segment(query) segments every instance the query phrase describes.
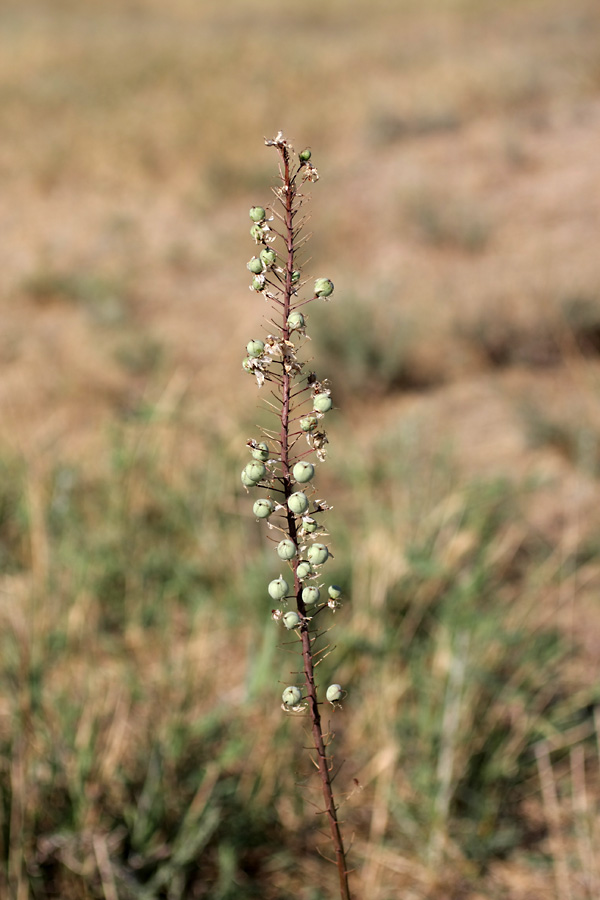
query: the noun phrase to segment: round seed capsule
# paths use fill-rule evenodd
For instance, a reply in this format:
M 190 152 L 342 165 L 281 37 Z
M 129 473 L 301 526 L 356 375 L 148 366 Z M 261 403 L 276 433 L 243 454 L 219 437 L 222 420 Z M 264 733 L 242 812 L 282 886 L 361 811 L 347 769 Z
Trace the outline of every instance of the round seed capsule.
M 317 394 L 313 399 L 313 407 L 317 412 L 325 413 L 332 409 L 333 403 L 331 397 L 327 394 Z
M 301 483 L 309 482 L 314 477 L 314 466 L 310 463 L 302 460 L 293 465 L 292 474 L 295 481 Z
M 294 284 L 298 283 L 301 277 L 301 274 L 299 270 L 293 270 L 291 278 L 292 284 Z
M 287 595 L 289 588 L 288 584 L 282 576 L 278 576 L 280 577 L 270 582 L 268 586 L 268 592 L 272 599 L 278 601 L 283 599 Z
M 334 287 L 333 283 L 329 279 L 323 278 L 318 278 L 315 282 L 314 290 L 317 297 L 328 297 L 333 293 Z
M 246 348 L 248 356 L 255 358 L 261 356 L 264 351 L 265 346 L 263 340 L 254 339 L 249 341 Z
M 288 317 L 287 321 L 288 327 L 292 330 L 299 330 L 305 326 L 305 321 L 304 317 L 301 313 L 297 312 L 292 312 Z
M 287 686 L 282 693 L 282 698 L 283 704 L 287 707 L 293 707 L 298 706 L 302 699 L 302 694 L 300 689 L 296 686 Z
M 260 252 L 259 257 L 263 264 L 268 267 L 272 266 L 276 260 L 276 253 L 273 249 L 269 247 L 265 247 Z
M 308 148 L 306 148 L 299 152 L 299 158 L 302 162 L 306 162 L 310 160 L 311 156 L 311 150 Z
M 256 223 L 258 223 L 264 220 L 266 216 L 266 213 L 264 208 L 260 206 L 255 206 L 250 209 L 249 214 L 251 219 Z
M 254 257 L 247 263 L 247 267 L 250 272 L 256 275 L 261 274 L 263 270 L 263 265 L 261 259 Z
M 285 627 L 289 630 L 296 628 L 299 625 L 301 620 L 299 615 L 296 611 L 290 610 L 283 615 L 282 620 Z
M 295 515 L 301 515 L 308 509 L 309 503 L 305 494 L 299 491 L 292 494 L 288 500 L 288 507 Z
M 296 574 L 301 581 L 313 573 L 313 569 L 310 563 L 305 560 L 303 560 L 298 563 L 296 570 Z
M 242 364 L 242 368 L 248 373 L 252 374 L 253 370 L 250 361 L 251 360 L 247 357 L 243 359 Z
M 277 553 L 279 557 L 283 560 L 290 560 L 296 556 L 296 547 L 294 543 L 289 539 L 285 539 L 280 541 L 277 547 Z
M 251 449 L 251 455 L 253 459 L 265 462 L 270 457 L 270 451 L 268 446 L 265 442 L 261 442 Z
M 307 432 L 311 432 L 317 427 L 318 423 L 318 419 L 315 415 L 310 415 L 299 420 L 299 424 L 302 431 Z
M 246 472 L 245 468 L 241 474 L 241 480 L 243 485 L 248 488 L 256 486 L 256 482 L 254 480 L 250 479 Z
M 253 506 L 253 513 L 258 518 L 267 518 L 274 512 L 275 506 L 272 500 L 265 498 L 257 499 Z
M 328 549 L 324 544 L 318 543 L 313 543 L 307 552 L 307 559 L 314 565 L 321 565 L 328 559 L 329 555 Z
M 326 693 L 326 697 L 329 702 L 334 703 L 341 700 L 343 695 L 343 691 L 341 685 L 337 684 L 331 684 L 327 689 Z
M 330 585 L 328 588 L 328 595 L 331 599 L 335 600 L 339 600 L 342 596 L 342 588 L 337 585 Z
M 262 462 L 258 460 L 253 460 L 246 465 L 244 470 L 248 479 L 254 484 L 256 484 L 262 480 L 266 474 L 266 468 Z
M 302 594 L 302 598 L 304 602 L 307 606 L 311 606 L 316 604 L 320 598 L 320 590 L 315 586 L 308 586 L 303 589 Z
M 253 224 L 250 229 L 250 234 L 257 242 L 261 240 L 263 236 L 263 228 L 258 224 Z
M 317 531 L 319 527 L 319 523 L 311 517 L 303 518 L 302 526 L 305 533 L 311 534 Z
M 254 291 L 258 292 L 262 292 L 265 288 L 265 282 L 264 278 L 257 278 L 255 277 L 252 281 L 251 287 Z

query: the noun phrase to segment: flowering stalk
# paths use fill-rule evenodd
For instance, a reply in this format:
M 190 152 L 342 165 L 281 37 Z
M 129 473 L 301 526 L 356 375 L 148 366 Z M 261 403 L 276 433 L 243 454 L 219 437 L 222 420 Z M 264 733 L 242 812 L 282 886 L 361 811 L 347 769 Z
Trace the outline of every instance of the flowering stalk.
M 247 264 L 252 276 L 251 290 L 263 295 L 273 311 L 273 334 L 249 341 L 242 368 L 255 376 L 259 387 L 269 382 L 273 402 L 267 401 L 279 419 L 279 431 L 262 431 L 266 441 L 248 440 L 251 459 L 241 474 L 245 488 L 264 487 L 266 495 L 254 501 L 253 513 L 281 535 L 276 554 L 289 565 L 287 577 L 282 574 L 268 584 L 268 594 L 281 605 L 271 613 L 274 620 L 298 635 L 302 652 L 304 684 L 287 686 L 282 695 L 282 708 L 287 712 L 305 712 L 309 717 L 324 801 L 323 813 L 328 819 L 334 850 L 342 900 L 350 900 L 346 856 L 332 788 L 332 761 L 326 750 L 315 671 L 318 660 L 313 646 L 318 635 L 311 630 L 311 621 L 328 608 L 333 611 L 340 605 L 341 588 L 330 584 L 322 597 L 321 570 L 331 554 L 327 546 L 318 539 L 326 535 L 321 518 L 329 508 L 325 501 L 314 499 L 315 491 L 311 484 L 316 466 L 306 458 L 314 453 L 318 462 L 325 460 L 327 438 L 322 421 L 333 405 L 327 380 L 318 381 L 314 373 L 304 374 L 304 363 L 297 359 L 299 344 L 306 335 L 306 320 L 300 309 L 317 298 L 329 299 L 334 287 L 328 278 L 317 278 L 309 298 L 301 300 L 298 295 L 304 283 L 295 258 L 306 238 L 299 237 L 306 220 L 299 217 L 304 197 L 299 189 L 308 181 L 314 182 L 319 178 L 308 148 L 297 155 L 281 133 L 264 143 L 278 150 L 281 185 L 274 189 L 275 201 L 270 212 L 259 206 L 250 209 L 251 233 L 260 250 Z M 327 686 L 325 698 L 335 708 L 345 694 L 339 683 Z M 310 449 L 304 450 L 300 441 L 305 435 Z M 293 592 L 288 583 L 290 573 L 293 578 Z M 295 608 L 284 609 L 294 600 Z M 281 252 L 272 245 L 278 241 Z

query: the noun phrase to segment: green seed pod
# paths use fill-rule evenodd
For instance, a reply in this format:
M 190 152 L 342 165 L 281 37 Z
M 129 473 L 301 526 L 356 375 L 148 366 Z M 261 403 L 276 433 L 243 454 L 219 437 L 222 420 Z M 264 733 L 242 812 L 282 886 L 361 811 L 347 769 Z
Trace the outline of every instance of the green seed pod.
M 250 229 L 250 234 L 256 241 L 260 241 L 263 236 L 263 230 L 261 226 L 257 224 L 253 224 Z
M 283 560 L 289 560 L 295 557 L 297 552 L 295 544 L 289 539 L 285 539 L 280 541 L 277 547 L 277 555 Z
M 307 559 L 314 565 L 322 565 L 328 559 L 329 555 L 328 549 L 324 544 L 318 543 L 313 543 L 307 552 Z
M 265 287 L 265 283 L 264 279 L 258 278 L 254 278 L 251 284 L 252 290 L 258 292 L 262 292 Z
M 342 699 L 343 691 L 341 685 L 337 684 L 332 684 L 327 688 L 326 695 L 326 699 L 332 704 Z
M 304 588 L 302 592 L 302 598 L 305 605 L 310 606 L 315 605 L 319 601 L 320 597 L 320 590 L 315 586 L 310 585 Z
M 330 585 L 328 588 L 328 595 L 331 599 L 335 600 L 339 600 L 342 596 L 342 588 L 337 585 Z
M 288 507 L 295 515 L 301 515 L 308 509 L 309 503 L 306 495 L 302 492 L 295 492 L 288 498 Z
M 325 413 L 332 409 L 333 403 L 331 397 L 327 394 L 321 393 L 323 394 L 317 394 L 313 399 L 313 407 L 317 412 Z
M 320 526 L 316 520 L 310 517 L 303 518 L 302 526 L 305 533 L 311 534 L 317 531 Z
M 265 498 L 257 499 L 253 506 L 253 513 L 258 518 L 267 518 L 274 512 L 275 506 L 272 500 Z
M 248 373 L 252 374 L 253 372 L 252 365 L 251 367 L 250 359 L 247 357 L 242 360 L 242 368 Z
M 263 462 L 269 459 L 270 455 L 270 450 L 268 446 L 265 442 L 261 442 L 251 449 L 251 455 L 253 459 L 258 460 Z
M 284 578 L 280 575 L 278 579 L 271 581 L 268 586 L 268 593 L 272 599 L 278 601 L 284 599 L 288 592 L 289 587 Z
M 292 273 L 291 279 L 291 283 L 293 284 L 297 284 L 300 280 L 301 276 L 301 272 L 298 270 L 294 270 Z
M 269 247 L 264 247 L 260 252 L 259 257 L 262 262 L 266 267 L 270 267 L 275 263 L 276 259 L 276 251 Z
M 304 328 L 305 324 L 305 320 L 303 315 L 298 312 L 293 312 L 288 316 L 287 323 L 290 330 L 298 330 Z
M 302 699 L 301 689 L 296 686 L 287 686 L 282 693 L 282 701 L 285 706 L 291 708 L 298 706 Z
M 261 356 L 264 351 L 265 344 L 262 340 L 254 340 L 249 341 L 246 348 L 249 357 L 255 358 Z
M 306 461 L 299 461 L 293 466 L 292 475 L 295 481 L 299 483 L 307 483 L 314 477 L 314 466 L 310 463 Z
M 253 460 L 245 466 L 244 471 L 247 477 L 251 482 L 252 484 L 256 484 L 264 478 L 266 474 L 266 468 L 262 462 L 258 460 Z
M 243 485 L 248 488 L 256 486 L 256 482 L 249 477 L 244 469 L 241 474 L 241 480 Z
M 303 560 L 298 563 L 296 570 L 297 577 L 301 580 L 305 579 L 313 573 L 313 567 L 307 560 Z
M 261 274 L 264 268 L 262 262 L 259 258 L 254 257 L 247 263 L 247 267 L 250 272 L 256 275 Z
M 299 420 L 299 424 L 302 431 L 307 432 L 312 432 L 316 428 L 318 424 L 318 420 L 317 416 L 310 415 Z
M 250 209 L 249 213 L 250 217 L 255 223 L 259 223 L 263 221 L 266 216 L 266 212 L 264 208 L 260 206 L 255 206 Z
M 334 287 L 333 283 L 329 279 L 323 278 L 318 278 L 315 282 L 314 291 L 316 296 L 324 298 L 329 297 L 333 293 Z
M 306 162 L 310 160 L 311 158 L 311 150 L 308 148 L 306 148 L 299 152 L 299 158 L 302 162 Z
M 289 630 L 296 628 L 300 624 L 301 620 L 299 615 L 296 611 L 290 610 L 283 615 L 282 620 L 285 627 Z

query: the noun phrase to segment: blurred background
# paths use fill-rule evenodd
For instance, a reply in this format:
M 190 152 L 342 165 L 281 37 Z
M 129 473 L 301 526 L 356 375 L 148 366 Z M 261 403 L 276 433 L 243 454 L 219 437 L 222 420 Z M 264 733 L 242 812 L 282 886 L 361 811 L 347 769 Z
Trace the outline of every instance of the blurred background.
M 264 301 L 248 291 L 249 205 L 269 203 L 277 156 L 263 141 L 281 129 L 298 149 L 309 145 L 322 179 L 312 189 L 309 273 L 336 283 L 332 301 L 310 310 L 311 351 L 318 376 L 330 378 L 338 411 L 331 414 L 329 459 L 319 470 L 319 491 L 331 502 L 332 575 L 350 598 L 335 618 L 334 649 L 318 669 L 321 681 L 339 680 L 349 692 L 343 711 L 332 714 L 340 798 L 358 898 L 591 899 L 600 896 L 599 769 L 600 313 L 600 8 L 595 0 L 310 0 L 299 3 L 201 0 L 3 0 L 0 12 L 0 304 L 0 894 L 14 900 L 326 899 L 336 895 L 336 869 L 314 851 L 329 852 L 312 804 L 319 802 L 302 723 L 282 715 L 279 696 L 295 662 L 271 616 L 264 585 L 280 571 L 238 481 L 249 439 L 268 419 L 241 364 L 246 341 L 263 334 Z

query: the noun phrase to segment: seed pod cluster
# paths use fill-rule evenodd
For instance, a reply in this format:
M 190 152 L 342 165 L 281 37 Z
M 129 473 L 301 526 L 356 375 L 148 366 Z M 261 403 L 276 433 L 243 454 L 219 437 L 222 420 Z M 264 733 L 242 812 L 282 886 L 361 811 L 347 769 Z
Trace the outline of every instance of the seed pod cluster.
M 319 179 L 309 147 L 296 153 L 280 132 L 265 144 L 278 152 L 281 184 L 274 189 L 275 201 L 271 208 L 256 204 L 250 208 L 250 235 L 256 247 L 247 265 L 250 290 L 268 305 L 264 319 L 271 332 L 247 340 L 242 365 L 269 397 L 264 398 L 277 420 L 273 428 L 246 442 L 250 455 L 240 476 L 247 493 L 258 487 L 261 495 L 253 500 L 252 513 L 266 531 L 276 564 L 285 570 L 265 584 L 265 595 L 278 606 L 270 615 L 282 630 L 287 645 L 297 646 L 302 655 L 302 664 L 294 667 L 293 683 L 302 671 L 303 684 L 287 684 L 281 694 L 281 707 L 288 714 L 301 714 L 310 718 L 313 743 L 338 870 L 342 900 L 350 900 L 347 863 L 332 785 L 332 760 L 321 722 L 320 708 L 325 698 L 335 711 L 347 693 L 339 682 L 318 686 L 315 673 L 317 655 L 325 648 L 316 649 L 324 619 L 341 605 L 343 591 L 338 585 L 322 583 L 332 565 L 325 520 L 329 505 L 317 497 L 313 481 L 318 481 L 319 464 L 325 460 L 328 440 L 325 426 L 335 407 L 328 381 L 308 370 L 302 351 L 310 337 L 307 304 L 333 297 L 334 283 L 329 277 L 306 278 L 301 260 L 302 230 L 307 220 L 303 212 L 304 186 Z
M 273 610 L 273 618 L 290 631 L 303 634 L 318 611 L 339 606 L 342 593 L 334 584 L 326 588 L 319 580 L 330 557 L 323 515 L 328 509 L 326 502 L 315 500 L 314 481 L 318 463 L 324 459 L 327 437 L 323 425 L 334 406 L 328 382 L 305 370 L 305 364 L 299 358 L 306 336 L 308 316 L 297 307 L 318 299 L 329 299 L 335 290 L 332 280 L 323 276 L 307 282 L 298 263 L 295 245 L 299 231 L 295 223 L 302 202 L 299 187 L 305 181 L 317 181 L 318 175 L 308 147 L 297 154 L 295 171 L 291 169 L 291 147 L 280 136 L 271 144 L 279 150 L 284 162 L 286 186 L 275 190 L 279 210 L 258 204 L 249 209 L 251 236 L 258 247 L 247 264 L 251 277 L 250 288 L 272 303 L 274 333 L 251 338 L 246 344 L 243 368 L 255 376 L 259 387 L 268 381 L 281 412 L 279 428 L 247 442 L 251 458 L 242 471 L 242 484 L 248 490 L 259 486 L 266 492 L 252 503 L 252 512 L 257 520 L 265 522 L 268 531 L 275 536 L 274 547 L 278 561 L 286 563 L 286 573 L 272 579 L 265 588 L 269 598 L 285 609 Z M 284 223 L 291 238 L 278 251 L 275 245 L 278 226 L 273 232 L 269 224 L 275 217 Z M 291 710 L 299 705 L 301 694 L 295 685 L 284 690 L 283 706 Z M 308 453 L 301 448 L 306 440 L 309 448 Z M 304 289 L 309 297 L 300 297 Z M 285 608 L 295 601 L 295 608 Z

